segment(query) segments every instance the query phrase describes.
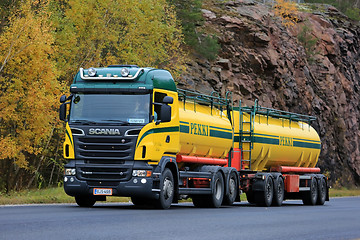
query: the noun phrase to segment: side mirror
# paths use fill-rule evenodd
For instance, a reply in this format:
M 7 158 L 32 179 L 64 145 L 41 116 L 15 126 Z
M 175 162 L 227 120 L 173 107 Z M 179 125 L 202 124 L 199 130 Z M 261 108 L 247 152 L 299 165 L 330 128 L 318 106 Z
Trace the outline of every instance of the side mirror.
M 161 107 L 160 112 L 161 110 L 160 118 L 161 122 L 170 122 L 171 120 L 171 106 L 164 104 Z
M 172 104 L 173 102 L 173 98 L 169 96 L 166 96 L 164 97 L 162 102 L 165 104 Z
M 62 103 L 60 106 L 59 111 L 59 116 L 60 120 L 65 121 L 66 121 L 66 113 L 67 109 L 66 105 L 67 105 L 66 103 Z
M 60 103 L 64 103 L 67 99 L 66 95 L 62 95 L 60 98 Z

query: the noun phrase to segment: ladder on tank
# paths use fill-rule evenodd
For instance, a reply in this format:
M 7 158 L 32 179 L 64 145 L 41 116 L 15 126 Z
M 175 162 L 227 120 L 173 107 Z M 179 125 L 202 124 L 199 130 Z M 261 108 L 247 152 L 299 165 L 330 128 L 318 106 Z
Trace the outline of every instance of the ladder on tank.
M 254 127 L 255 117 L 257 106 L 257 100 L 255 100 L 255 102 L 254 106 L 250 108 L 248 107 L 241 107 L 241 102 L 240 100 L 239 107 L 239 115 L 240 113 L 239 122 L 240 120 L 239 129 L 239 145 L 241 153 L 240 156 L 240 169 L 243 170 L 251 170 L 251 162 L 252 152 L 254 141 Z M 251 118 L 247 121 L 244 121 L 244 112 L 249 114 L 249 118 Z

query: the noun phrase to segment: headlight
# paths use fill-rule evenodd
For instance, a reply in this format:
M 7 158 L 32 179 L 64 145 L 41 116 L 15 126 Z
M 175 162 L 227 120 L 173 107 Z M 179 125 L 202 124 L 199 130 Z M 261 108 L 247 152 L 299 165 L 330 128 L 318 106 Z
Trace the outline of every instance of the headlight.
M 69 168 L 65 169 L 65 175 L 69 175 L 67 176 L 72 175 L 72 176 L 76 175 L 76 169 L 74 168 Z
M 151 171 L 143 170 L 133 170 L 132 175 L 134 177 L 150 177 L 152 173 Z
M 121 71 L 121 76 L 123 77 L 127 77 L 128 76 L 130 71 L 129 70 L 128 68 L 122 68 Z
M 92 67 L 88 69 L 88 74 L 90 77 L 94 77 L 95 76 L 97 72 L 95 68 Z

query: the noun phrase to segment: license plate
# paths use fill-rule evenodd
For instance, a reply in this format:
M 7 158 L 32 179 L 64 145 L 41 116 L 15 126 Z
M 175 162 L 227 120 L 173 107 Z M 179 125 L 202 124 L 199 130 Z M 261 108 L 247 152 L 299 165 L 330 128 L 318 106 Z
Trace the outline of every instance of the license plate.
M 93 191 L 93 195 L 112 195 L 112 189 L 104 189 L 94 188 Z

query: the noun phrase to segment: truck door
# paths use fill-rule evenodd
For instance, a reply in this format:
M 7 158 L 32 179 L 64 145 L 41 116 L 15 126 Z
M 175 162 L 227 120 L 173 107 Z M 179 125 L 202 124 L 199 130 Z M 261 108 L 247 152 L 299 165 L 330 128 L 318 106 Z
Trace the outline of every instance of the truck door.
M 177 92 L 155 89 L 153 96 L 153 110 L 154 118 L 153 122 L 154 140 L 154 155 L 156 156 L 156 160 L 159 161 L 164 154 L 175 155 L 179 150 L 179 124 L 178 101 L 178 97 Z M 168 122 L 161 122 L 161 105 L 164 104 L 163 101 L 166 96 L 173 98 L 173 104 L 168 104 L 171 108 L 171 120 Z

